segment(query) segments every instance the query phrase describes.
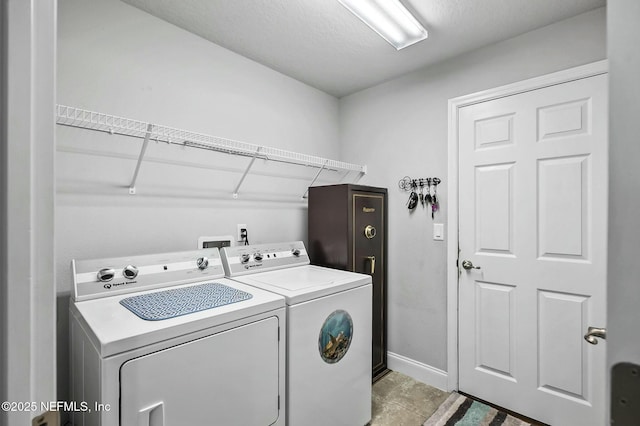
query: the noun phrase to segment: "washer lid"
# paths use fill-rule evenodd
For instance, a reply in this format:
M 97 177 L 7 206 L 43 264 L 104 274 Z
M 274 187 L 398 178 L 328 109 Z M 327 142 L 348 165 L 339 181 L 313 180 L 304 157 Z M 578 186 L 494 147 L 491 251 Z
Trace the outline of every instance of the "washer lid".
M 236 277 L 232 279 L 285 296 L 287 304 L 291 305 L 372 283 L 371 277 L 367 275 L 311 265 L 302 266 Z
M 328 269 L 322 270 L 315 268 L 305 268 L 304 267 L 279 271 L 278 273 L 269 274 L 267 273 L 258 275 L 254 278 L 256 282 L 260 282 L 264 284 L 290 291 L 295 291 L 320 286 L 331 286 L 344 279 L 344 275 L 336 271 Z

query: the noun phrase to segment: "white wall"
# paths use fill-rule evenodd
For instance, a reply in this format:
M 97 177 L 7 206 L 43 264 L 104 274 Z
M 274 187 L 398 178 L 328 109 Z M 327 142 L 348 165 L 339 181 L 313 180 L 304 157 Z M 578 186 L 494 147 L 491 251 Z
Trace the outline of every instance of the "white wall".
M 640 159 L 640 145 L 638 137 L 640 133 L 640 83 L 638 79 L 640 72 L 640 52 L 637 47 L 640 42 L 640 29 L 637 22 L 640 17 L 640 3 L 635 0 L 623 0 L 608 2 L 608 47 L 610 74 L 610 124 L 609 235 L 607 353 L 609 368 L 620 362 L 640 363 L 640 340 L 637 335 L 640 322 L 640 288 L 636 265 L 639 254 L 640 228 L 637 221 L 640 216 L 640 171 L 637 164 Z M 618 400 L 611 403 L 618 404 Z
M 389 320 L 388 331 L 390 352 L 441 370 L 447 370 L 446 337 L 446 243 L 432 240 L 432 223 L 446 223 L 448 201 L 446 192 L 447 176 L 447 100 L 452 98 L 606 58 L 605 12 L 602 8 L 457 57 L 341 99 L 340 104 L 341 157 L 345 161 L 367 164 L 370 172 L 360 183 L 389 188 Z M 412 213 L 406 207 L 407 193 L 398 189 L 397 182 L 406 175 L 413 177 L 440 177 L 444 183 L 437 189 L 441 200 L 441 210 L 433 220 L 426 210 L 419 207 Z
M 59 0 L 57 103 L 89 109 L 238 140 L 333 158 L 338 156 L 338 103 L 337 99 L 175 27 L 117 0 Z M 262 174 L 250 176 L 240 191 L 240 200 L 231 200 L 231 193 L 249 160 L 210 152 L 151 143 L 137 183 L 137 195 L 131 196 L 127 191 L 142 140 L 58 126 L 57 166 L 56 243 L 58 288 L 60 397 L 67 397 L 67 303 L 71 287 L 70 262 L 72 258 L 92 258 L 193 249 L 200 235 L 235 234 L 237 223 L 247 223 L 251 243 L 306 239 L 306 206 L 300 199 L 313 174 L 314 169 L 302 172 L 280 165 L 266 167 L 260 160 L 255 168 Z

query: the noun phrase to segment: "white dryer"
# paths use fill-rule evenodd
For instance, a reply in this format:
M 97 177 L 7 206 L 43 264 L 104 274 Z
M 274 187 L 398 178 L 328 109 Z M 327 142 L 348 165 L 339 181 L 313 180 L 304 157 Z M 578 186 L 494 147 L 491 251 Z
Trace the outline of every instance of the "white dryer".
M 292 426 L 332 425 L 359 426 L 367 424 L 371 419 L 371 350 L 372 320 L 372 291 L 371 276 L 310 265 L 309 258 L 302 242 L 292 242 L 246 246 L 226 247 L 221 251 L 226 274 L 234 280 L 284 296 L 287 306 L 287 425 Z
M 225 279 L 218 248 L 110 259 L 72 261 L 74 292 L 70 306 L 72 398 L 77 409 L 73 414 L 73 425 L 114 426 L 285 425 L 285 302 L 282 296 Z

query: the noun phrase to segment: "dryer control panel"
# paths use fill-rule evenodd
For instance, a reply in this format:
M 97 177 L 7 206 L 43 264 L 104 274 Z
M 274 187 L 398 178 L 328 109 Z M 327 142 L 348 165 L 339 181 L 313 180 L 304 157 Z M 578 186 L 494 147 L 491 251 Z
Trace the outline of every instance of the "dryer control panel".
M 145 290 L 189 283 L 199 281 L 224 277 L 224 271 L 219 251 L 216 247 L 206 249 L 148 255 L 88 260 L 72 260 L 72 273 L 74 281 L 74 300 L 79 301 L 99 298 Z
M 225 274 L 229 277 L 280 269 L 297 266 L 306 265 L 310 263 L 309 257 L 303 242 L 297 241 L 295 242 L 276 243 L 226 247 L 222 248 L 221 253 Z

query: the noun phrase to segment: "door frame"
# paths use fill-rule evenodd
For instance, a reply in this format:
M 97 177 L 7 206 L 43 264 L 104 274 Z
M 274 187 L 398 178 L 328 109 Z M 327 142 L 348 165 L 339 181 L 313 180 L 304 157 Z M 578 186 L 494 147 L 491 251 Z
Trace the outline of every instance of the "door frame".
M 447 254 L 447 391 L 458 390 L 459 380 L 458 347 L 458 303 L 459 269 L 457 265 L 459 253 L 459 192 L 458 183 L 459 175 L 458 126 L 460 109 L 467 106 L 555 85 L 608 73 L 608 60 L 602 60 L 596 62 L 490 89 L 454 98 L 448 101 L 448 195 L 449 205 L 447 217 L 448 225 Z

